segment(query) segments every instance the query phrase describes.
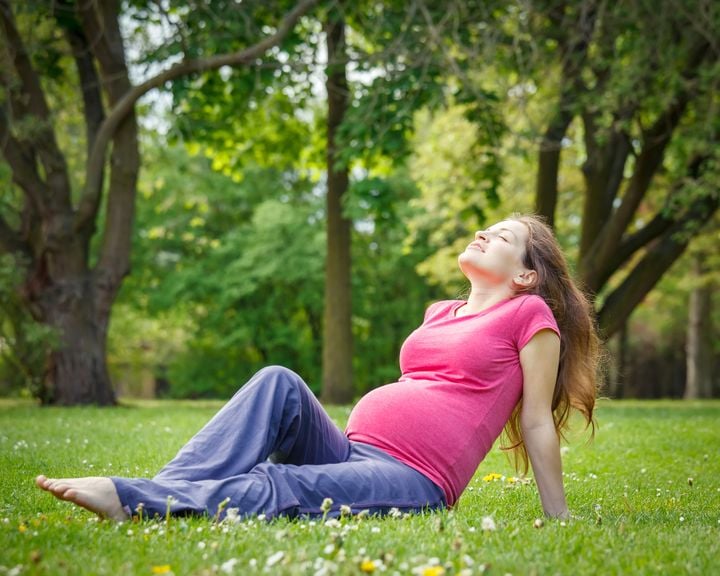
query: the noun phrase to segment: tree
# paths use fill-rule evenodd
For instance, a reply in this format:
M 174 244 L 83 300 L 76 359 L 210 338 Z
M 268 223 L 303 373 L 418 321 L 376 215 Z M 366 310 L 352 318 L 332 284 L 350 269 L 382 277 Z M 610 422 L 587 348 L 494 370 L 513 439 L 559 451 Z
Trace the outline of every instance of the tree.
M 327 233 L 325 307 L 323 327 L 323 364 L 322 395 L 323 401 L 335 403 L 348 403 L 354 396 L 352 363 L 351 248 L 351 221 L 343 214 L 343 201 L 349 186 L 349 170 L 347 162 L 341 162 L 338 138 L 338 131 L 348 108 L 349 94 L 346 72 L 345 24 L 344 19 L 335 9 L 328 13 L 325 29 L 328 62 L 326 76 L 326 84 L 328 104 L 326 161 L 327 165 Z
M 687 340 L 686 349 L 687 366 L 684 399 L 707 398 L 712 397 L 713 385 L 713 367 L 714 363 L 713 350 L 712 298 L 713 291 L 711 284 L 707 279 L 706 259 L 701 252 L 693 257 L 693 276 L 698 284 L 691 289 L 688 310 Z
M 552 223 L 556 216 L 560 158 L 572 121 L 581 120 L 585 158 L 582 168 L 585 184 L 578 264 L 578 272 L 587 289 L 598 296 L 598 321 L 606 338 L 619 330 L 635 308 L 687 247 L 689 241 L 716 212 L 719 200 L 717 158 L 719 119 L 714 112 L 716 105 L 718 48 L 714 40 L 720 31 L 718 13 L 671 2 L 649 5 L 639 2 L 612 4 L 590 0 L 581 3 L 539 2 L 534 5 L 535 23 L 559 63 L 555 102 L 539 146 L 536 209 Z
M 105 348 L 112 304 L 130 267 L 130 241 L 133 222 L 137 176 L 140 165 L 134 105 L 142 95 L 180 77 L 225 66 L 249 65 L 283 40 L 317 0 L 303 0 L 286 15 L 274 31 L 244 49 L 230 53 L 186 58 L 135 86 L 131 85 L 119 22 L 121 4 L 117 1 L 35 2 L 13 9 L 9 0 L 0 0 L 0 19 L 2 23 L 2 83 L 4 99 L 0 115 L 0 147 L 12 173 L 14 183 L 23 191 L 23 201 L 13 218 L 0 219 L 0 250 L 21 253 L 30 261 L 21 289 L 24 302 L 37 321 L 58 330 L 59 345 L 49 353 L 42 402 L 67 405 L 82 403 L 110 404 L 115 401 L 107 370 Z M 56 117 L 50 106 L 43 80 L 52 81 L 67 44 L 76 67 L 77 91 L 82 94 L 87 152 L 84 183 L 79 195 L 74 195 L 66 157 L 58 145 Z M 45 61 L 27 47 L 31 29 L 49 34 Z M 103 231 L 97 255 L 93 258 L 92 243 L 99 227 Z M 102 226 L 98 226 L 100 207 L 106 205 Z M 109 162 L 105 158 L 111 146 Z

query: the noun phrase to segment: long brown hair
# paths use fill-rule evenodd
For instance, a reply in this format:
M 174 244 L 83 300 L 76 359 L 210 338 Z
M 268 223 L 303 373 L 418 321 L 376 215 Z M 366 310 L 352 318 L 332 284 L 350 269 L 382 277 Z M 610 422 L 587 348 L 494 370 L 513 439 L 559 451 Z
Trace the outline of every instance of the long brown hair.
M 594 410 L 601 359 L 601 347 L 594 319 L 594 311 L 589 299 L 572 278 L 564 255 L 551 229 L 541 217 L 536 215 L 514 215 L 509 219 L 523 223 L 529 231 L 522 265 L 537 272 L 537 281 L 529 287 L 516 286 L 516 293 L 527 293 L 541 295 L 552 311 L 560 331 L 560 355 L 558 373 L 552 401 L 552 410 L 556 432 L 562 439 L 567 428 L 571 409 L 576 409 L 582 414 L 593 436 L 595 429 Z M 522 436 L 520 424 L 521 399 L 505 427 L 506 444 L 501 448 L 513 451 L 516 469 L 528 472 L 528 455 Z

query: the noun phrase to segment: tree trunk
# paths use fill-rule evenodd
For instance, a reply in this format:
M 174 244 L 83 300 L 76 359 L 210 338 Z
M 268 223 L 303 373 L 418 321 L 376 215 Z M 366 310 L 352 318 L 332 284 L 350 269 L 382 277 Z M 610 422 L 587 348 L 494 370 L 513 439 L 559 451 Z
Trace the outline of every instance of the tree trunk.
M 59 345 L 50 353 L 45 378 L 45 393 L 42 401 L 49 404 L 62 405 L 94 404 L 111 405 L 116 402 L 106 364 L 106 352 L 107 320 L 95 309 L 92 284 L 88 278 L 65 284 L 60 288 L 53 290 L 53 298 L 49 305 L 47 323 L 58 331 Z
M 628 339 L 628 326 L 626 321 L 622 326 L 617 337 L 617 359 L 616 357 L 617 367 L 614 388 L 613 398 L 621 399 L 628 396 L 628 384 L 630 380 L 631 363 L 629 362 L 628 349 L 629 342 Z
M 342 216 L 342 199 L 350 184 L 347 166 L 337 167 L 338 151 L 336 140 L 337 132 L 348 106 L 348 90 L 345 66 L 345 24 L 340 16 L 332 12 L 326 25 L 328 62 L 326 87 L 328 96 L 327 153 L 327 248 L 323 348 L 322 400 L 331 403 L 347 403 L 354 398 L 352 375 L 351 279 L 351 221 Z
M 72 214 L 51 218 L 57 233 L 46 236 L 45 249 L 38 255 L 36 264 L 28 275 L 23 295 L 36 320 L 52 328 L 56 336 L 56 342 L 47 352 L 43 382 L 40 398 L 43 404 L 64 405 L 88 404 L 109 405 L 115 404 L 115 397 L 106 364 L 106 346 L 109 308 L 97 309 L 98 293 L 101 289 L 96 280 L 96 276 L 87 266 L 87 240 L 79 235 L 71 233 L 69 224 L 72 220 Z
M 703 254 L 698 254 L 693 261 L 693 275 L 698 284 L 690 293 L 686 351 L 686 386 L 684 394 L 685 399 L 707 398 L 711 396 L 712 386 L 713 356 L 712 297 L 712 288 L 702 277 L 706 272 Z
M 547 129 L 539 148 L 535 208 L 536 213 L 545 217 L 549 226 L 553 228 L 558 194 L 558 178 L 562 141 L 573 118 L 572 114 L 565 110 L 560 110 Z

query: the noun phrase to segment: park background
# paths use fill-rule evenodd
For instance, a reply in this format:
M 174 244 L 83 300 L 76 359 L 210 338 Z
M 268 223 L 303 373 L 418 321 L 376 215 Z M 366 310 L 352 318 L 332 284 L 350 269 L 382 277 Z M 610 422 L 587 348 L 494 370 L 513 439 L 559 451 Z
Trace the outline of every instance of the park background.
M 577 277 L 593 297 L 609 360 L 602 394 L 615 398 L 693 398 L 719 396 L 718 307 L 711 297 L 718 280 L 718 127 L 720 11 L 716 3 L 703 1 L 362 2 L 82 2 L 0 2 L 2 40 L 0 138 L 0 394 L 38 398 L 43 404 L 111 404 L 124 397 L 227 398 L 261 366 L 280 363 L 298 372 L 326 403 L 346 403 L 399 376 L 398 351 L 405 337 L 421 323 L 424 310 L 434 300 L 465 297 L 468 289 L 455 261 L 476 230 L 518 211 L 542 213 L 553 225 Z
M 0 451 L 0 574 L 422 574 L 715 574 L 720 564 L 719 402 L 718 371 L 718 268 L 720 4 L 712 0 L 445 1 L 229 0 L 0 0 L 0 395 Z M 202 517 L 111 524 L 35 488 L 35 474 L 152 476 L 254 371 L 268 364 L 284 364 L 300 373 L 343 427 L 354 398 L 399 376 L 398 349 L 431 302 L 468 293 L 455 259 L 476 231 L 514 212 L 536 211 L 550 220 L 578 278 L 591 294 L 609 356 L 594 442 L 575 426 L 561 449 L 571 522 L 544 519 L 533 480 L 518 473 L 497 446 L 487 455 L 455 508 L 431 514 L 320 521 L 288 520 L 221 523 Z

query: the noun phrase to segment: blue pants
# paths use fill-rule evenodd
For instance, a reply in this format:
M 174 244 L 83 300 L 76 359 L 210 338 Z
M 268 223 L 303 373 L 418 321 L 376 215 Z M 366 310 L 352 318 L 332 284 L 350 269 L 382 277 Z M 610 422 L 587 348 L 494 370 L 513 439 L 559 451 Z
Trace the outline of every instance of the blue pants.
M 134 513 L 141 502 L 145 515 L 165 514 L 170 496 L 172 514 L 216 514 L 219 505 L 226 497 L 230 499 L 225 509 L 233 506 L 243 518 L 262 513 L 269 518 L 277 516 L 321 516 L 323 499 L 329 498 L 334 502 L 326 516 L 337 517 L 341 505 L 349 505 L 354 513 L 367 509 L 372 514 L 384 514 L 394 507 L 402 511 L 418 511 L 446 506 L 443 491 L 426 476 L 378 448 L 364 443 L 350 441 L 331 419 L 303 380 L 295 372 L 280 366 L 268 366 L 255 374 L 228 402 L 177 454 L 153 479 L 111 477 L 127 513 Z

